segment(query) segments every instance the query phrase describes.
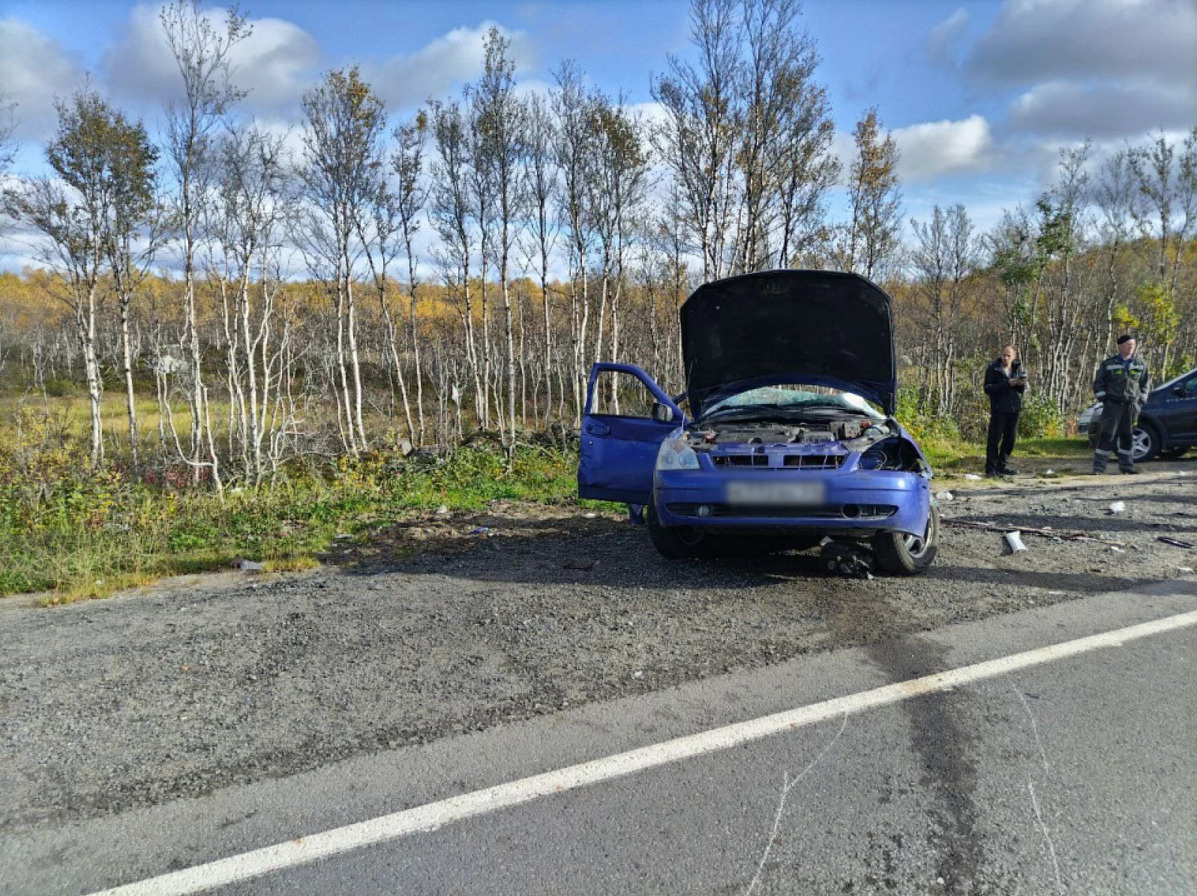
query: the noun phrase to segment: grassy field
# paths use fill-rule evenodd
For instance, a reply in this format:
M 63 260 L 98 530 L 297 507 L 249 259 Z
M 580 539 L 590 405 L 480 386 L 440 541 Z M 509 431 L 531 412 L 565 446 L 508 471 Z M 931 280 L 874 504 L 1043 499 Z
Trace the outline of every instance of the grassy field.
M 87 472 L 86 443 L 87 409 L 85 396 L 55 399 L 48 416 L 39 400 L 0 398 L 0 595 L 44 591 L 48 604 L 99 596 L 166 576 L 228 567 L 238 558 L 260 561 L 273 571 L 313 567 L 338 537 L 366 538 L 371 530 L 444 505 L 452 511 L 480 510 L 496 499 L 553 504 L 576 504 L 576 454 L 559 448 L 520 447 L 509 470 L 496 444 L 481 439 L 439 460 L 412 460 L 382 452 L 357 461 L 342 459 L 317 467 L 294 468 L 273 488 L 229 490 L 222 501 L 208 490 L 172 489 L 130 478 L 115 464 L 95 473 Z M 981 470 L 985 448 L 973 443 L 925 435 L 922 444 L 938 475 Z M 1089 451 L 1082 439 L 1022 440 L 1017 456 L 1083 459 Z M 104 411 L 114 457 L 127 433 L 121 396 L 109 394 Z M 146 401 L 142 425 L 148 447 L 156 436 L 156 405 Z M 186 426 L 186 411 L 180 408 L 180 426 Z

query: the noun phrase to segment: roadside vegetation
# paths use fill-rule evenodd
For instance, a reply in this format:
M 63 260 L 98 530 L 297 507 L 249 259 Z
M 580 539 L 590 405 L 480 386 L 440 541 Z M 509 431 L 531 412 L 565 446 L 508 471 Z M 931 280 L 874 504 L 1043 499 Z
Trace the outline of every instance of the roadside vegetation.
M 85 399 L 58 399 L 26 405 L 11 398 L 0 401 L 4 416 L 0 430 L 0 595 L 33 592 L 47 605 L 97 597 L 173 575 L 231 568 L 239 558 L 260 562 L 268 572 L 315 567 L 338 540 L 366 540 L 378 528 L 444 508 L 453 513 L 483 510 L 496 500 L 616 510 L 598 502 L 577 502 L 575 477 L 576 447 L 537 436 L 531 444 L 518 444 L 511 458 L 496 437 L 476 436 L 450 451 L 403 454 L 399 449 L 380 450 L 354 458 L 341 456 L 288 465 L 272 485 L 227 488 L 222 495 L 181 465 L 135 473 L 118 455 L 98 469 L 89 466 Z M 957 430 L 917 416 L 908 421 L 938 472 L 945 473 L 979 469 L 983 462 L 984 443 L 962 438 Z M 1088 451 L 1083 440 L 1059 437 L 1023 440 L 1018 451 L 1023 456 L 1081 457 Z
M 562 503 L 574 500 L 574 452 L 557 446 L 521 444 L 510 459 L 496 442 L 479 437 L 442 456 L 381 451 L 356 458 L 339 457 L 286 469 L 271 486 L 226 489 L 222 497 L 205 482 L 194 483 L 186 468 L 168 467 L 165 477 L 150 471 L 136 477 L 117 460 L 95 470 L 88 466 L 86 439 L 75 438 L 46 416 L 26 408 L 0 428 L 0 595 L 22 592 L 49 592 L 45 602 L 54 603 L 99 596 L 170 575 L 228 568 L 239 558 L 262 562 L 266 570 L 295 570 L 314 566 L 339 537 L 358 538 L 416 512 L 447 508 L 453 511 L 480 510 L 495 500 Z

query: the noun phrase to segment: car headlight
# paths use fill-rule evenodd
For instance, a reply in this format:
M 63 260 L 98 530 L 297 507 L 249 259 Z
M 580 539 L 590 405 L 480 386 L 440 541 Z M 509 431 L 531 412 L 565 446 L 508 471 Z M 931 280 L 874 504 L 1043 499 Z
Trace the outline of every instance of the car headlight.
M 701 467 L 696 453 L 685 440 L 678 438 L 667 438 L 662 443 L 657 456 L 656 470 L 674 470 L 697 469 Z

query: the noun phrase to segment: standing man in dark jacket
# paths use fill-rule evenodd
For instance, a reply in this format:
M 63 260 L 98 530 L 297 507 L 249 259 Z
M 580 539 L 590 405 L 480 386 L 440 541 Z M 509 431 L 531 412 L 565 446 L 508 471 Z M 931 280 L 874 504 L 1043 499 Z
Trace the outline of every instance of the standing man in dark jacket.
M 1119 470 L 1125 474 L 1136 474 L 1141 472 L 1134 466 L 1132 452 L 1134 427 L 1137 422 L 1139 412 L 1150 391 L 1150 378 L 1145 363 L 1134 356 L 1137 343 L 1133 336 L 1125 334 L 1117 338 L 1118 353 L 1103 361 L 1097 371 L 1093 386 L 1096 399 L 1102 403 L 1101 428 L 1093 465 L 1093 474 L 1104 474 L 1116 435 L 1118 443 L 1117 453 Z
M 983 388 L 990 400 L 990 417 L 988 431 L 985 476 L 1014 475 L 1017 471 L 1007 465 L 1008 459 L 1013 450 L 1023 395 L 1026 387 L 1026 375 L 1013 346 L 1008 345 L 1003 348 L 999 357 L 986 368 Z

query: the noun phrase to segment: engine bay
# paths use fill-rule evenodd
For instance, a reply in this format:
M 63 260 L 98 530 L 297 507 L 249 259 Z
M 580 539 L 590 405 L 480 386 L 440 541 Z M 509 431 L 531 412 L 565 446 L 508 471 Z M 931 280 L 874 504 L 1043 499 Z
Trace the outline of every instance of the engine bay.
M 731 422 L 721 426 L 700 428 L 688 431 L 685 436 L 695 450 L 708 450 L 717 445 L 796 445 L 864 440 L 866 445 L 897 433 L 897 428 L 890 425 L 890 421 L 864 420 L 857 416 L 843 418 L 791 424 L 767 421 Z M 852 450 L 863 450 L 863 447 L 847 446 Z
M 850 452 L 860 452 L 859 469 L 920 472 L 928 468 L 912 442 L 902 436 L 899 426 L 891 419 L 861 418 L 858 414 L 796 423 L 765 420 L 731 421 L 719 426 L 699 427 L 685 432 L 684 438 L 696 452 L 710 454 L 717 465 L 769 467 L 827 468 L 841 466 Z M 779 455 L 772 464 L 768 459 L 771 455 Z

